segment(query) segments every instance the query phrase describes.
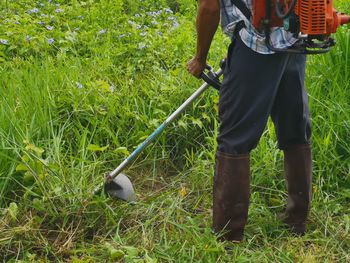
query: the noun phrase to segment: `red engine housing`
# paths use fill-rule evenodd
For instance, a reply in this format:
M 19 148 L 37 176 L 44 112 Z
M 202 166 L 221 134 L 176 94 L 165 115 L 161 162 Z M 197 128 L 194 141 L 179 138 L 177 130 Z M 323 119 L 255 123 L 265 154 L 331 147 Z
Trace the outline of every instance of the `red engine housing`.
M 267 23 L 266 19 L 267 15 L 266 4 L 266 0 L 253 0 L 253 18 L 252 16 L 253 21 L 252 22 L 254 27 L 260 31 L 264 29 L 266 23 Z M 276 16 L 275 11 L 276 0 L 271 0 L 272 6 L 270 7 L 271 11 L 271 21 L 269 22 L 269 26 L 272 27 L 279 27 L 283 25 L 283 21 L 279 18 Z
M 298 0 L 294 12 L 299 17 L 300 23 L 300 32 L 303 34 L 319 36 L 322 35 L 329 35 L 336 32 L 337 28 L 346 23 L 350 23 L 350 16 L 337 12 L 334 7 L 333 0 Z M 253 0 L 253 24 L 256 29 L 261 30 L 265 27 L 267 11 L 266 8 L 266 0 Z M 282 19 L 278 18 L 275 12 L 276 0 L 271 0 L 271 18 L 268 22 L 268 26 L 273 27 L 278 27 L 283 25 Z M 288 8 L 292 2 L 292 0 L 284 0 L 284 5 Z

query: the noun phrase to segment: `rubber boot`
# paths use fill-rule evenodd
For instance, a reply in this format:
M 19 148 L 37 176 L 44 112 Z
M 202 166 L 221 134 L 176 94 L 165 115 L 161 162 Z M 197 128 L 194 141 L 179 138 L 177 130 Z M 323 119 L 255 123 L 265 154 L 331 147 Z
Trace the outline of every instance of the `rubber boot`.
M 284 163 L 285 175 L 287 183 L 288 195 L 287 206 L 285 212 L 280 215 L 281 220 L 288 225 L 292 233 L 299 235 L 304 235 L 306 231 L 306 222 L 310 207 L 312 192 L 312 155 L 310 146 L 307 144 L 303 145 L 296 145 L 288 147 L 284 149 Z
M 227 240 L 235 242 L 242 242 L 244 229 L 247 221 L 249 204 L 250 186 L 250 178 L 249 155 L 233 155 L 217 152 L 216 157 L 216 166 L 214 179 L 213 196 L 213 228 L 216 233 L 222 234 L 220 238 L 222 240 Z

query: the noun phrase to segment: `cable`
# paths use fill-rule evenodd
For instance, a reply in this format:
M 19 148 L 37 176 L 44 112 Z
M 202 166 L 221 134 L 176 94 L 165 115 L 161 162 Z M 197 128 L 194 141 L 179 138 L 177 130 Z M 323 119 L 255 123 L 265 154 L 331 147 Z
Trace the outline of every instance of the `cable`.
M 290 7 L 286 13 L 282 13 L 283 4 L 280 3 L 280 0 L 276 0 L 276 11 L 275 9 L 277 17 L 281 18 L 279 19 L 284 19 L 288 17 L 291 14 L 295 7 L 297 2 L 297 0 L 293 0 L 293 2 L 292 2 Z

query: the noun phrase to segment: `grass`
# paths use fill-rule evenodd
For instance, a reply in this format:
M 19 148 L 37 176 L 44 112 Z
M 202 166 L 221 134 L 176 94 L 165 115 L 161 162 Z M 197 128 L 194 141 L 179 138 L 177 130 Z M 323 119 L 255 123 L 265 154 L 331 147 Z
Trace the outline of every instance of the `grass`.
M 350 212 L 348 203 L 350 198 L 350 149 L 348 141 L 350 134 L 349 82 L 350 34 L 347 27 L 337 33 L 338 45 L 327 55 L 309 57 L 307 79 L 313 127 L 314 179 L 314 198 L 307 235 L 299 239 L 286 231 L 276 218 L 276 214 L 283 209 L 286 197 L 282 167 L 282 154 L 277 150 L 273 125 L 269 124 L 259 145 L 252 153 L 252 195 L 245 241 L 238 245 L 218 242 L 211 231 L 211 190 L 217 127 L 217 93 L 213 89 L 207 92 L 153 144 L 147 149 L 127 171 L 136 188 L 138 201 L 133 205 L 90 194 L 96 185 L 102 181 L 104 173 L 113 169 L 201 84 L 186 73 L 184 64 L 191 57 L 195 44 L 193 21 L 195 6 L 189 1 L 165 2 L 145 1 L 144 13 L 170 6 L 177 14 L 157 17 L 159 25 L 151 29 L 152 15 L 137 17 L 140 12 L 140 3 L 127 1 L 73 2 L 60 1 L 61 12 L 55 13 L 56 6 L 45 6 L 55 17 L 54 30 L 43 30 L 36 24 L 26 20 L 25 11 L 40 5 L 25 1 L 20 4 L 9 1 L 0 4 L 2 17 L 20 20 L 23 27 L 4 22 L 0 34 L 0 39 L 8 39 L 10 44 L 0 46 L 0 103 L 0 200 L 2 217 L 0 221 L 0 259 L 5 262 L 270 262 L 350 262 Z M 224 55 L 227 42 L 222 35 L 217 34 L 210 60 L 215 66 Z M 151 27 L 146 29 L 148 37 L 141 37 L 140 30 L 129 25 L 128 20 Z M 165 27 L 169 16 L 174 16 L 181 27 Z M 27 32 L 38 32 L 31 43 L 21 42 Z M 338 0 L 338 5 L 345 11 L 350 10 L 347 2 Z M 132 34 L 128 40 L 117 37 L 124 32 Z M 55 45 L 47 45 L 47 38 L 55 38 Z M 82 29 L 75 35 L 71 29 L 77 26 Z M 98 31 L 106 28 L 108 33 L 99 36 Z M 85 20 L 74 19 L 79 15 L 85 16 Z M 31 19 L 44 19 L 34 14 Z M 156 37 L 159 30 L 164 35 Z

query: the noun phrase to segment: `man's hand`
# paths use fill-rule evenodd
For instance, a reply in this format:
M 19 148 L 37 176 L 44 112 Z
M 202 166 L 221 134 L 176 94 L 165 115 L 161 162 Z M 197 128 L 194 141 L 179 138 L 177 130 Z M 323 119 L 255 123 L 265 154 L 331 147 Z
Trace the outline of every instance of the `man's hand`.
M 187 64 L 187 69 L 189 73 L 198 78 L 200 77 L 200 75 L 204 70 L 206 66 L 206 61 L 204 60 L 202 60 L 196 57 L 193 57 Z
M 194 58 L 190 60 L 187 64 L 187 68 L 190 73 L 198 78 L 205 68 L 206 64 L 207 57 L 213 37 L 217 29 L 220 19 L 220 4 L 219 0 L 200 0 L 196 22 L 197 30 L 197 45 L 196 54 Z

